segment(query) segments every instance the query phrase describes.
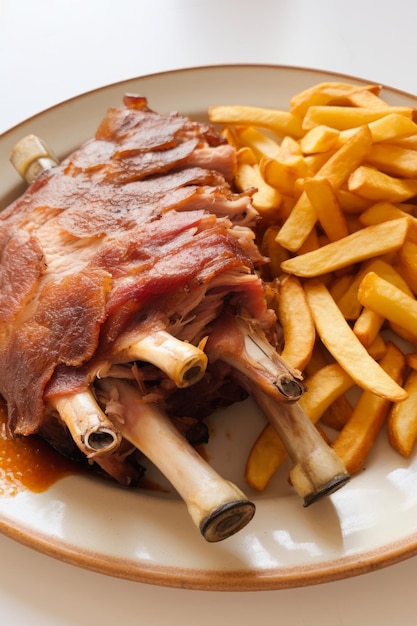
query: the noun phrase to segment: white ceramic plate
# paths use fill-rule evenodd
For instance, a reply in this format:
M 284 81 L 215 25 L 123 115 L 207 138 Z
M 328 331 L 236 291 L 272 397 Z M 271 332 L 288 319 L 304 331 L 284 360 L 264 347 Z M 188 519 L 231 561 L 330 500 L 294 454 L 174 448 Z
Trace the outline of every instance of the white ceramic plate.
M 212 435 L 208 450 L 210 461 L 222 474 L 240 485 L 258 506 L 255 518 L 243 531 L 220 543 L 207 544 L 191 522 L 184 506 L 175 493 L 128 491 L 89 476 L 74 476 L 63 479 L 41 495 L 27 491 L 11 498 L 0 498 L 0 528 L 6 534 L 31 547 L 70 563 L 118 577 L 161 585 L 210 590 L 265 590 L 314 584 L 363 573 L 395 562 L 417 553 L 417 459 L 404 460 L 391 450 L 382 435 L 372 454 L 366 470 L 338 492 L 306 509 L 287 483 L 288 467 L 283 467 L 263 494 L 253 493 L 243 482 L 243 470 L 248 451 L 264 422 L 248 400 L 212 419 Z M 203 119 L 209 104 L 237 103 L 286 108 L 292 95 L 322 80 L 359 81 L 353 78 L 304 69 L 264 66 L 225 66 L 185 70 L 139 78 L 97 90 L 63 103 L 15 127 L 0 138 L 0 208 L 5 206 L 24 188 L 8 161 L 10 149 L 24 135 L 31 132 L 43 137 L 61 158 L 92 134 L 107 108 L 120 103 L 125 92 L 136 92 L 147 96 L 150 106 L 161 113 L 175 110 Z M 385 88 L 382 95 L 391 103 L 417 105 L 416 97 Z

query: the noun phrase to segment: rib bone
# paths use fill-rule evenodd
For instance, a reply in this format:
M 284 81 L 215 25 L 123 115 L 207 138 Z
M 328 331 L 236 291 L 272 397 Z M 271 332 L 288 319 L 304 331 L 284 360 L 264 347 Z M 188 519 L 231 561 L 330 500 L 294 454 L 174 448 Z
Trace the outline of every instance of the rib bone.
M 21 139 L 14 147 L 10 155 L 10 160 L 17 171 L 26 182 L 30 184 L 34 181 L 41 172 L 57 165 L 58 161 L 43 141 L 37 136 L 31 134 Z
M 124 345 L 115 347 L 119 350 L 116 358 L 122 362 L 141 360 L 151 363 L 163 371 L 173 380 L 177 387 L 183 388 L 195 383 L 203 377 L 207 366 L 207 356 L 201 349 L 189 343 L 181 341 L 164 330 L 153 330 L 149 334 L 129 339 L 124 338 Z
M 58 412 L 61 418 L 67 426 L 75 443 L 82 452 L 90 459 L 108 454 L 119 446 L 121 441 L 121 436 L 112 423 L 99 407 L 91 391 L 87 391 L 55 398 L 53 402 L 54 407 Z
M 213 328 L 206 345 L 206 350 L 209 355 L 210 360 L 220 359 L 228 363 L 247 377 L 269 395 L 279 401 L 294 401 L 300 398 L 304 391 L 301 381 L 301 376 L 300 372 L 290 369 L 281 359 L 264 335 L 259 325 L 241 315 L 237 316 L 227 313 L 222 316 Z
M 324 496 L 332 493 L 341 487 L 349 480 L 350 476 L 341 460 L 327 444 L 302 409 L 298 403 L 277 403 L 270 397 L 250 383 L 250 389 L 253 397 L 279 435 L 294 465 L 290 472 L 290 478 L 293 486 L 304 500 L 304 505 L 307 506 Z
M 103 395 L 99 399 L 106 401 L 106 411 L 120 430 L 123 436 L 139 449 L 168 479 L 186 503 L 191 518 L 205 539 L 209 542 L 221 541 L 237 532 L 251 520 L 256 508 L 235 485 L 220 477 L 217 473 L 198 453 L 179 432 L 165 414 L 155 407 L 143 402 L 139 392 L 130 384 L 120 380 L 104 379 L 96 382 Z

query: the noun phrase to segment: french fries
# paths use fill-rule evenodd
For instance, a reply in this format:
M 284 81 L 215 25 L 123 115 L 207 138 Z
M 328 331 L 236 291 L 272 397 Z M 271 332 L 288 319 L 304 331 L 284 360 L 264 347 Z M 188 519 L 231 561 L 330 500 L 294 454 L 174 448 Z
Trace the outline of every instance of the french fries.
M 315 277 L 347 267 L 359 262 L 398 250 L 404 244 L 408 228 L 408 221 L 406 217 L 368 227 L 353 233 L 348 236 L 305 254 L 291 258 L 281 264 L 281 269 L 285 272 L 302 277 Z
M 264 270 L 266 279 L 274 290 L 277 315 L 283 332 L 283 358 L 306 374 L 307 391 L 300 401 L 308 416 L 320 429 L 324 424 L 326 436 L 351 473 L 356 473 L 366 465 L 371 450 L 385 422 L 390 445 L 404 457 L 411 456 L 417 440 L 417 117 L 414 107 L 393 106 L 384 101 L 380 85 L 322 82 L 292 96 L 288 111 L 239 106 L 217 106 L 210 109 L 210 121 L 223 124 L 224 137 L 232 137 L 237 149 L 250 149 L 257 174 L 263 180 L 258 189 L 268 188 L 276 191 L 275 199 L 262 211 L 267 227 L 262 229 L 262 252 L 271 259 Z M 254 444 L 248 458 L 245 476 L 248 483 L 262 491 L 287 455 L 273 428 L 267 425 Z M 351 387 L 355 388 L 358 401 L 352 404 L 344 394 Z M 341 379 L 335 383 L 335 371 Z
M 363 391 L 354 409 L 350 418 L 340 432 L 333 444 L 333 448 L 345 464 L 346 468 L 351 475 L 358 473 L 364 466 L 367 457 L 382 427 L 392 403 L 387 399 L 368 391 Z M 392 343 L 389 343 L 385 355 L 380 363 L 381 368 L 400 385 L 402 384 L 406 363 L 405 357 L 399 348 Z M 398 403 L 398 407 L 403 406 Z
M 315 342 L 316 334 L 313 320 L 302 285 L 295 276 L 285 276 L 282 280 L 279 288 L 278 305 L 278 318 L 282 328 L 285 342 L 281 355 L 285 362 L 292 367 L 299 370 L 304 370 L 311 357 Z
M 412 369 L 405 384 L 405 388 L 408 394 L 407 400 L 400 404 L 394 405 L 388 418 L 387 429 L 389 441 L 393 447 L 404 457 L 409 457 L 413 450 L 417 437 L 417 371 Z
M 417 301 L 414 297 L 409 295 L 388 281 L 373 272 L 368 272 L 361 282 L 358 292 L 358 299 L 360 303 L 406 331 L 414 338 L 417 344 Z
M 395 402 L 400 402 L 408 396 L 399 384 L 394 381 L 371 356 L 354 334 L 326 288 L 319 280 L 311 280 L 305 284 L 307 300 L 311 310 L 317 331 L 323 343 L 336 360 L 360 387 Z

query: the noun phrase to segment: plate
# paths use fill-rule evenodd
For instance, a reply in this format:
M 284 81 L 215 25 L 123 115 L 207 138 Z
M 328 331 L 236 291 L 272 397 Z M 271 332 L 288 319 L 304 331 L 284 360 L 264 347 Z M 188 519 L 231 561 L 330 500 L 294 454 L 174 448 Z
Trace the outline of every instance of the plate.
M 365 470 L 341 490 L 306 509 L 287 481 L 288 467 L 282 467 L 263 494 L 254 493 L 243 482 L 243 471 L 249 449 L 264 423 L 264 419 L 249 400 L 215 415 L 210 421 L 211 437 L 207 450 L 208 459 L 219 472 L 239 485 L 257 505 L 256 515 L 246 528 L 223 542 L 208 545 L 194 527 L 182 502 L 174 491 L 126 491 L 106 481 L 83 475 L 65 477 L 43 493 L 23 492 L 13 497 L 0 497 L 0 528 L 5 534 L 30 547 L 74 565 L 121 578 L 158 585 L 194 589 L 238 591 L 279 589 L 320 583 L 365 573 L 417 554 L 417 458 L 406 461 L 389 448 L 385 437 L 381 436 Z M 6 206 L 24 187 L 8 161 L 10 149 L 26 133 L 38 133 L 61 158 L 92 134 L 108 107 L 120 104 L 125 91 L 147 95 L 150 106 L 162 114 L 175 110 L 202 120 L 210 104 L 237 103 L 287 109 L 291 95 L 324 80 L 362 81 L 356 78 L 301 68 L 245 65 L 197 68 L 141 77 L 109 86 L 69 100 L 26 121 L 7 132 L 0 139 L 0 160 L 2 171 L 0 186 L 0 208 Z M 416 97 L 385 87 L 382 94 L 390 103 L 417 105 Z

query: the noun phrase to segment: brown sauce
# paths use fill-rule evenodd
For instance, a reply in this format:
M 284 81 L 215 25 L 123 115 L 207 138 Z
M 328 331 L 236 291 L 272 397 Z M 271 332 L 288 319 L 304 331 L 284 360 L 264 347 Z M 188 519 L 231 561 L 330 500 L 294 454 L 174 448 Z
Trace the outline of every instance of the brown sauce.
M 7 426 L 7 416 L 3 402 L 0 406 L 0 496 L 12 496 L 24 490 L 29 490 L 35 492 L 43 492 L 58 480 L 65 476 L 77 473 L 77 467 L 59 454 L 40 438 L 36 436 L 13 438 Z
M 82 473 L 84 470 L 74 462 L 70 461 L 58 453 L 42 439 L 35 435 L 27 437 L 13 437 L 7 426 L 7 411 L 4 403 L 0 397 L 0 497 L 13 496 L 24 490 L 40 493 L 46 490 L 60 479 L 66 476 Z M 151 491 L 167 491 L 159 485 L 145 476 L 138 485 L 141 489 Z M 208 456 L 203 444 L 195 447 L 204 460 L 208 460 Z

